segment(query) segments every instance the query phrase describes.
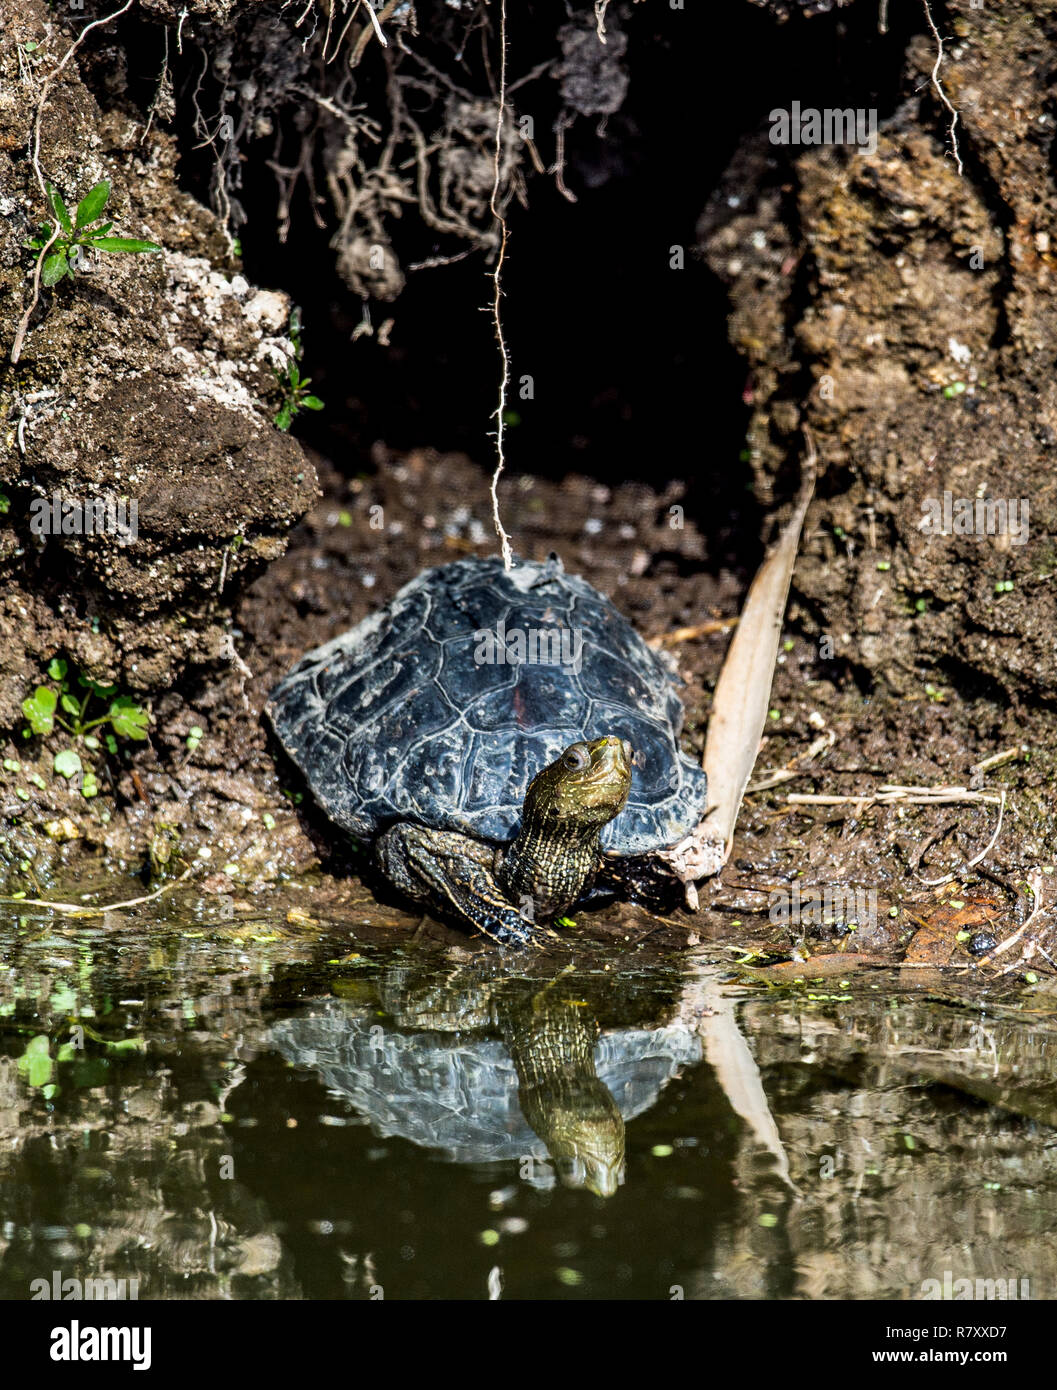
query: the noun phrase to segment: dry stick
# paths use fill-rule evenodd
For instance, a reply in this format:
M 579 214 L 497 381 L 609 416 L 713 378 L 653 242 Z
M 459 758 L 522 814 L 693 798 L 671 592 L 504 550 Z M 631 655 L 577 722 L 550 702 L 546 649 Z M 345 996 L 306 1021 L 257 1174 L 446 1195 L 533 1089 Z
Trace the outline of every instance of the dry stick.
M 923 788 L 908 788 L 883 785 L 878 791 L 841 795 L 803 794 L 790 793 L 785 799 L 786 803 L 809 805 L 882 804 L 909 804 L 936 805 L 974 803 L 1002 804 L 1002 796 L 957 787 Z
M 492 277 L 494 288 L 492 314 L 495 334 L 501 361 L 501 372 L 498 407 L 495 413 L 497 423 L 496 434 L 497 463 L 491 481 L 491 494 L 494 526 L 500 541 L 504 567 L 508 572 L 514 565 L 509 537 L 503 526 L 499 511 L 498 483 L 505 466 L 504 443 L 504 419 L 506 408 L 506 395 L 510 377 L 510 364 L 502 325 L 501 306 L 501 277 L 507 242 L 507 224 L 497 205 L 501 176 L 502 136 L 506 99 L 506 0 L 500 0 L 500 70 L 495 142 L 494 179 L 490 203 L 490 209 L 500 228 L 500 246 Z
M 134 0 L 127 0 L 123 6 L 109 15 L 88 23 L 56 66 L 43 82 L 33 120 L 31 163 L 46 206 L 50 206 L 46 185 L 39 161 L 41 125 L 44 106 L 51 86 L 78 48 L 90 30 L 109 23 L 131 8 Z M 30 304 L 19 322 L 10 357 L 11 365 L 16 365 L 19 360 L 24 339 L 30 320 L 39 300 L 41 270 L 49 249 L 58 237 L 61 228 L 56 218 L 53 235 L 42 249 L 34 268 L 32 297 Z
M 688 641 L 695 640 L 700 637 L 728 631 L 738 624 L 740 618 L 736 616 L 679 628 L 665 634 L 660 634 L 646 639 L 646 645 L 655 650 L 667 648 Z
M 1007 793 L 1004 788 L 1001 793 L 1001 799 L 998 820 L 994 834 L 983 850 L 971 859 L 959 870 L 935 880 L 922 879 L 921 882 L 926 886 L 940 886 L 961 876 L 966 870 L 976 867 L 991 851 L 998 839 L 1002 828 Z
M 949 99 L 938 77 L 943 58 L 943 41 L 935 24 L 930 7 L 929 0 L 922 0 L 927 20 L 937 46 L 937 56 L 932 72 L 932 83 L 942 103 L 950 112 L 952 117 L 949 129 L 951 145 L 959 176 L 963 176 L 963 165 L 960 155 L 956 131 L 959 115 L 957 110 Z
M 1043 880 L 1040 871 L 1035 869 L 1027 877 L 1033 893 L 1033 907 L 1029 916 L 1017 931 L 1010 935 L 991 952 L 990 961 L 1007 950 L 1024 935 L 1027 929 L 1041 912 L 1043 904 L 1042 884 Z M 1016 968 L 1020 962 L 1015 962 L 1001 973 L 1005 974 Z
M 594 10 L 597 36 L 601 44 L 606 45 L 605 15 L 609 4 L 609 0 L 594 0 Z
M 26 906 L 43 907 L 73 916 L 95 916 L 118 910 L 137 906 L 155 900 L 187 879 L 193 871 L 194 866 L 190 866 L 177 879 L 163 885 L 152 893 L 126 901 L 99 906 L 89 906 L 35 899 L 0 898 L 0 902 L 11 904 L 21 907 Z
M 970 767 L 970 771 L 977 775 L 1015 760 L 1027 751 L 1026 745 L 1022 745 L 993 755 Z

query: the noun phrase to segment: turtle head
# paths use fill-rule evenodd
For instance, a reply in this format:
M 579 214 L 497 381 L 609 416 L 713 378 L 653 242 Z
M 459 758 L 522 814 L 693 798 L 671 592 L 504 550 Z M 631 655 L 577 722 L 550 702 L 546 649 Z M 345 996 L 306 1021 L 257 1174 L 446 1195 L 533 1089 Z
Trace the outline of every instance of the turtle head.
M 574 1082 L 572 1094 L 568 1083 L 558 1103 L 552 1103 L 548 1131 L 544 1136 L 560 1182 L 567 1188 L 584 1188 L 601 1197 L 612 1196 L 625 1179 L 625 1130 L 623 1118 L 614 1098 L 600 1079 L 595 1077 L 584 1080 L 578 1088 Z
M 525 821 L 543 820 L 550 824 L 582 827 L 585 831 L 598 830 L 616 816 L 625 805 L 631 786 L 631 764 L 633 752 L 629 741 L 613 736 L 593 740 L 574 743 L 532 781 L 525 796 Z

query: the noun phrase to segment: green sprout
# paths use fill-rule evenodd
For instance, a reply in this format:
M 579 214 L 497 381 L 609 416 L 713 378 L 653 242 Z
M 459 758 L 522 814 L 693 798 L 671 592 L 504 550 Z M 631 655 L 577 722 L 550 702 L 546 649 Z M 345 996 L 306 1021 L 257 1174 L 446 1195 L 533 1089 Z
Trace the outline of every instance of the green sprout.
M 104 180 L 94 186 L 79 203 L 72 218 L 58 190 L 49 182 L 45 186 L 54 222 L 42 224 L 38 236 L 25 244 L 27 248 L 41 252 L 47 249 L 41 273 L 41 283 L 48 288 L 66 277 L 73 279 L 83 263 L 86 251 L 104 251 L 118 253 L 137 253 L 161 251 L 161 247 L 153 242 L 107 235 L 113 223 L 101 221 L 112 189 L 110 183 Z
M 10 508 L 10 499 L 3 489 L 0 489 L 0 515 L 7 514 Z
M 274 418 L 274 425 L 284 432 L 288 431 L 294 418 L 303 409 L 318 411 L 324 409 L 324 402 L 317 396 L 307 391 L 312 378 L 301 378 L 299 363 L 302 356 L 301 325 L 300 309 L 295 306 L 290 315 L 288 331 L 294 354 L 288 359 L 284 369 L 276 373 L 278 383 L 283 393 L 282 403 Z
M 85 749 L 94 752 L 104 745 L 109 753 L 117 754 L 117 739 L 144 740 L 148 737 L 149 711 L 129 696 L 118 695 L 117 687 L 96 682 L 78 672 L 75 682 L 70 675 L 68 662 L 54 657 L 47 665 L 47 674 L 58 686 L 57 690 L 48 685 L 40 685 L 22 703 L 22 710 L 28 722 L 22 737 L 47 736 L 57 726 L 82 743 Z M 81 776 L 81 795 L 88 800 L 98 795 L 99 787 L 95 772 L 84 768 L 79 753 L 70 747 L 55 754 L 53 770 L 67 780 Z M 105 708 L 101 714 L 92 708 L 93 701 L 104 702 Z M 43 788 L 43 779 L 30 777 Z

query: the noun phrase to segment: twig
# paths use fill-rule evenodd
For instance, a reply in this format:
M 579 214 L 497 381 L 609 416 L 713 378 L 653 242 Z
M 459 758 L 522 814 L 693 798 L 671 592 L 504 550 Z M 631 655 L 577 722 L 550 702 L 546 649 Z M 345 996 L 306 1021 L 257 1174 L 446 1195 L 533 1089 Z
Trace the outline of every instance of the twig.
M 1033 907 L 1031 913 L 1022 925 L 991 952 L 990 959 L 993 959 L 1007 950 L 1020 939 L 1042 910 L 1042 875 L 1038 870 L 1034 870 L 1027 877 L 1033 893 Z M 1015 963 L 1004 972 L 1016 968 Z
M 127 0 L 123 6 L 109 15 L 90 22 L 73 42 L 56 66 L 43 81 L 33 120 L 31 143 L 31 162 L 45 205 L 50 206 L 45 182 L 39 160 L 42 116 L 48 93 L 52 85 L 90 31 L 95 28 L 109 23 L 131 8 L 134 0 Z M 58 238 L 61 228 L 56 218 L 53 235 L 41 250 L 34 269 L 32 299 L 19 322 L 10 356 L 11 365 L 16 365 L 19 360 L 24 339 L 29 323 L 39 301 L 41 269 L 50 247 Z
M 605 18 L 607 8 L 610 0 L 594 0 L 594 12 L 596 24 L 596 30 L 597 36 L 601 44 L 605 45 L 607 41 L 606 39 Z
M 728 631 L 738 624 L 738 616 L 722 619 L 679 628 L 665 634 L 657 635 L 646 640 L 646 644 L 654 650 L 666 648 L 697 639 L 702 636 Z
M 1023 745 L 991 756 L 970 767 L 970 771 L 975 773 L 989 770 L 1015 760 L 1027 750 Z
M 43 907 L 72 916 L 101 916 L 113 911 L 134 907 L 155 900 L 187 879 L 194 870 L 193 865 L 186 869 L 180 877 L 163 885 L 152 893 L 126 901 L 95 907 L 37 899 L 0 898 L 0 902 L 20 906 Z
M 501 277 L 507 242 L 507 227 L 505 216 L 499 211 L 498 202 L 501 175 L 502 137 L 506 99 L 506 0 L 500 0 L 500 67 L 495 140 L 494 179 L 489 208 L 500 227 L 500 245 L 492 277 L 494 289 L 492 310 L 495 336 L 498 345 L 501 362 L 498 408 L 495 413 L 497 462 L 491 481 L 491 494 L 494 525 L 500 541 L 504 567 L 508 572 L 513 566 L 512 548 L 500 516 L 497 484 L 505 466 L 504 434 L 507 390 L 510 378 L 510 364 L 502 325 L 501 306 Z
M 931 75 L 932 83 L 941 101 L 951 114 L 949 133 L 952 150 L 959 176 L 963 176 L 963 165 L 960 155 L 956 131 L 959 115 L 957 110 L 948 97 L 941 83 L 938 75 L 944 57 L 943 42 L 932 16 L 929 0 L 922 0 L 928 24 L 936 42 L 937 48 L 936 60 Z
M 966 870 L 974 868 L 978 864 L 987 856 L 997 841 L 1002 827 L 1007 792 L 1003 789 L 1000 795 L 1000 807 L 997 825 L 994 833 L 991 839 L 983 850 L 956 872 L 951 873 L 935 880 L 920 879 L 925 886 L 936 887 L 952 881 L 963 874 Z
M 785 799 L 787 803 L 811 805 L 878 804 L 910 804 L 933 805 L 976 803 L 1002 804 L 1001 796 L 971 790 L 959 787 L 916 788 L 888 786 L 882 786 L 878 791 L 846 795 L 789 794 Z

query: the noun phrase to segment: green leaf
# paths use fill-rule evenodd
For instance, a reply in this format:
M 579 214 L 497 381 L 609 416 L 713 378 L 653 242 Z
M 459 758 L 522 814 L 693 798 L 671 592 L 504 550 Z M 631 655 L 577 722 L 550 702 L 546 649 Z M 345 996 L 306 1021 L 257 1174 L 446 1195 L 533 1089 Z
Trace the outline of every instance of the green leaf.
M 147 710 L 136 703 L 132 697 L 122 696 L 112 701 L 109 712 L 111 723 L 115 732 L 120 736 L 138 740 L 146 739 L 150 715 Z
M 282 431 L 288 431 L 292 420 L 292 413 L 289 406 L 284 405 L 275 416 L 274 423 L 277 428 Z
M 94 186 L 79 204 L 76 211 L 75 228 L 80 229 L 85 227 L 99 219 L 109 199 L 111 188 L 110 183 L 104 180 Z
M 73 279 L 68 263 L 66 250 L 50 254 L 45 258 L 41 274 L 41 283 L 46 287 L 51 287 L 68 274 Z
M 80 716 L 80 702 L 73 696 L 67 693 L 62 693 L 60 701 L 61 707 L 64 712 L 77 716 Z
M 82 674 L 78 674 L 78 684 L 87 689 L 91 690 L 93 694 L 100 698 L 108 698 L 116 694 L 117 689 L 116 685 L 103 684 L 92 680 Z
M 315 411 L 324 409 L 324 402 L 316 396 L 311 394 L 301 398 L 300 405 L 308 409 Z
M 55 755 L 53 767 L 56 773 L 68 780 L 82 771 L 82 765 L 78 754 L 73 749 L 64 749 Z
M 86 238 L 86 243 L 96 249 L 113 252 L 121 252 L 132 253 L 161 251 L 162 247 L 152 242 L 141 240 L 107 236 Z
M 22 709 L 34 733 L 44 735 L 52 731 L 57 701 L 56 693 L 47 687 L 38 687 L 32 696 L 23 700 Z
M 49 1053 L 50 1040 L 47 1035 L 39 1035 L 29 1041 L 22 1056 L 18 1059 L 17 1066 L 18 1072 L 31 1087 L 40 1087 L 49 1084 L 53 1071 L 53 1063 Z
M 115 736 L 108 731 L 104 736 L 104 741 L 108 751 L 111 754 L 117 754 L 117 744 Z
M 46 669 L 49 676 L 53 679 L 61 681 L 66 676 L 68 669 L 68 663 L 63 659 L 55 657 L 48 662 Z
M 67 233 L 72 233 L 73 227 L 69 214 L 61 196 L 56 188 L 49 181 L 45 186 L 50 207 L 63 230 Z
M 288 366 L 287 375 L 289 384 L 296 389 L 299 384 L 301 379 L 299 369 L 295 363 L 291 361 Z
M 99 788 L 97 780 L 93 772 L 87 770 L 82 778 L 81 794 L 86 799 L 91 799 L 98 795 Z

